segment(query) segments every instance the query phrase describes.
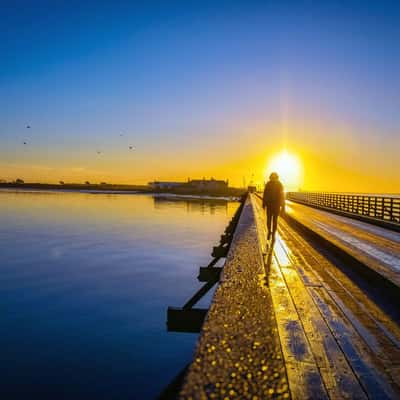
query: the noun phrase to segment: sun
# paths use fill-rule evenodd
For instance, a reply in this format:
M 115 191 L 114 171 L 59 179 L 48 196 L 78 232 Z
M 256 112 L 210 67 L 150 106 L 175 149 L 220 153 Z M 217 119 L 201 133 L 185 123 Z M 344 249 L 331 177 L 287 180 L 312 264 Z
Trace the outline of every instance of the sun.
M 286 191 L 291 191 L 289 190 L 297 191 L 302 183 L 303 171 L 302 164 L 299 158 L 295 155 L 290 153 L 286 149 L 269 160 L 265 173 L 265 179 L 268 180 L 270 173 L 277 172 L 284 186 Z

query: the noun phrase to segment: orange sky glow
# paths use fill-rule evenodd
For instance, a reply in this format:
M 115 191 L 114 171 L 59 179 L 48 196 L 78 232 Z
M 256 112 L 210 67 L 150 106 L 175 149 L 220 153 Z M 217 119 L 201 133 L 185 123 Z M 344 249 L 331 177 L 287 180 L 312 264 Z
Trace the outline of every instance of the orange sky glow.
M 100 156 L 85 148 L 60 150 L 56 148 L 38 149 L 27 147 L 13 150 L 19 154 L 15 162 L 7 163 L 0 162 L 0 179 L 12 180 L 19 177 L 28 182 L 44 182 L 55 183 L 61 180 L 68 182 L 102 182 L 132 184 L 145 184 L 153 180 L 175 180 L 180 181 L 192 178 L 213 177 L 217 179 L 229 179 L 231 186 L 240 187 L 251 182 L 261 185 L 269 174 L 272 160 L 284 150 L 297 159 L 301 171 L 297 171 L 295 166 L 292 175 L 298 175 L 294 181 L 285 182 L 285 172 L 277 170 L 288 190 L 303 190 L 377 192 L 395 193 L 400 191 L 400 182 L 393 164 L 396 156 L 395 148 L 400 148 L 400 139 L 393 147 L 381 142 L 378 137 L 363 142 L 350 132 L 343 129 L 318 125 L 285 124 L 284 130 L 281 124 L 261 124 L 225 132 L 213 138 L 199 136 L 158 148 L 150 146 L 144 149 L 137 149 L 133 152 L 110 145 Z

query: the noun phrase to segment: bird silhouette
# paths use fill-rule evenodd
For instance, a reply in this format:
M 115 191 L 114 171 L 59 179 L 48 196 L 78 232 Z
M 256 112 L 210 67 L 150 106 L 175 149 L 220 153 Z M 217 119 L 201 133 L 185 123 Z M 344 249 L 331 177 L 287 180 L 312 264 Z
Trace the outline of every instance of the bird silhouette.
M 101 154 L 101 151 L 97 151 L 97 154 Z
M 131 150 L 135 150 L 136 148 L 133 146 L 129 146 L 130 151 Z
M 27 125 L 26 128 L 29 129 L 32 127 L 29 125 Z
M 26 145 L 28 143 L 24 141 L 23 144 Z

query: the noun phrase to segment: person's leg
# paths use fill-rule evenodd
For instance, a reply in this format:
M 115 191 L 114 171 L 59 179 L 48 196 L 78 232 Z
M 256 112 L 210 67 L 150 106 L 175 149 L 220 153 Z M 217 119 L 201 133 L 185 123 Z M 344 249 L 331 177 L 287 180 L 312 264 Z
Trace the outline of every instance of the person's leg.
M 275 236 L 275 234 L 277 230 L 277 226 L 279 213 L 274 212 L 272 216 L 272 234 L 274 238 Z
M 269 240 L 271 236 L 271 232 L 272 214 L 272 208 L 267 206 L 266 210 L 267 214 L 267 225 L 268 235 L 267 239 Z

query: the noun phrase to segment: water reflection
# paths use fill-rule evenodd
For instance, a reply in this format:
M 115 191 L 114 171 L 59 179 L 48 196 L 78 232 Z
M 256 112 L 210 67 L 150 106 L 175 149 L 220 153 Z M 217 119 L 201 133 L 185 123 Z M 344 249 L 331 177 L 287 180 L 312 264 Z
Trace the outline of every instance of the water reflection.
M 185 211 L 189 213 L 194 212 L 199 212 L 202 214 L 208 213 L 210 214 L 214 214 L 217 212 L 224 212 L 226 216 L 229 212 L 228 207 L 230 202 L 225 199 L 215 199 L 209 200 L 192 198 L 186 199 L 185 198 L 171 197 L 153 196 L 154 204 L 154 209 L 161 209 L 165 208 L 169 209 L 172 207 L 176 208 L 180 208 Z
M 165 305 L 180 304 L 194 293 L 201 285 L 196 279 L 199 265 L 206 265 L 210 258 L 210 251 L 235 211 L 239 203 L 221 202 L 159 201 L 148 195 L 117 195 L 62 193 L 0 193 L 0 345 L 2 352 L 0 367 L 0 391 L 4 398 L 82 398 L 110 399 L 110 392 L 117 399 L 153 398 L 181 369 L 191 359 L 197 335 L 167 333 L 165 323 Z

